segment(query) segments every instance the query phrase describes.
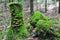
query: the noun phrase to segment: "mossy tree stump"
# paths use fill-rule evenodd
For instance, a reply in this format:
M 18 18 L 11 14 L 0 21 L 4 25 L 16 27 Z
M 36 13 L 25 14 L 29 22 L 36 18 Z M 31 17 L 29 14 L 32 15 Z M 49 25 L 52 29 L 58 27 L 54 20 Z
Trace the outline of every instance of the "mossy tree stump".
M 12 27 L 8 28 L 6 35 L 7 35 L 7 40 L 20 40 L 24 38 L 28 37 L 28 32 L 26 27 L 24 23 L 24 12 L 22 7 L 22 3 L 20 2 L 12 2 L 9 4 L 9 8 L 11 15 L 11 26 Z
M 17 2 L 13 2 L 9 4 L 11 15 L 11 27 L 12 25 L 13 29 L 18 30 L 18 28 L 24 24 L 23 21 L 24 13 L 23 12 L 22 3 Z

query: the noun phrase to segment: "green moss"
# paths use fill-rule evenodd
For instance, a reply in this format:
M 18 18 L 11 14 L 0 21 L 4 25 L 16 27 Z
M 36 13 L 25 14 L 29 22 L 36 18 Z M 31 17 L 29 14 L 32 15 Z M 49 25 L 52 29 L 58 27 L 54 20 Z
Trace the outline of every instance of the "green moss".
M 5 31 L 4 30 L 0 30 L 0 40 L 2 40 L 5 34 Z
M 29 33 L 26 27 L 26 25 L 21 26 L 18 30 L 19 30 L 19 33 L 16 34 L 15 30 L 11 27 L 7 29 L 6 33 L 7 37 L 7 40 L 15 40 L 13 39 L 18 40 L 20 40 L 21 38 L 21 40 L 28 37 L 29 35 Z
M 12 5 L 16 4 L 20 6 L 23 6 L 22 2 L 11 2 L 7 5 Z
M 59 37 L 60 37 L 60 31 L 53 33 Z
M 16 26 L 14 25 L 21 27 L 19 26 L 24 24 L 23 21 L 24 17 L 23 19 L 24 15 L 24 12 L 22 7 L 22 3 L 20 2 L 12 2 L 8 4 L 10 5 L 9 6 L 11 14 L 11 19 L 12 17 L 11 21 L 12 23 L 10 24 L 14 24 L 11 26 Z
M 30 20 L 31 24 L 35 24 L 40 20 L 48 20 L 48 17 L 46 16 L 42 13 L 38 11 L 36 11 L 31 18 L 31 22 Z
M 4 16 L 1 14 L 0 12 L 0 16 Z
M 59 22 L 57 21 L 48 20 L 48 21 L 43 20 L 39 20 L 36 25 L 37 30 L 39 31 L 40 29 L 48 31 L 50 31 L 51 26 L 54 24 L 59 24 Z
M 44 30 L 45 33 L 43 33 L 48 35 L 47 32 L 49 33 L 53 32 L 52 33 L 58 37 L 60 36 L 60 31 L 58 30 L 57 32 L 55 29 L 55 26 L 51 26 L 54 24 L 60 24 L 60 22 L 52 20 L 46 20 L 48 21 L 44 20 L 39 20 L 36 25 L 36 31 L 38 36 L 40 34 L 40 30 Z M 53 27 L 53 29 L 51 30 L 51 27 Z M 49 38 L 50 39 L 48 36 L 47 40 Z M 53 30 L 55 31 L 51 31 Z M 59 28 L 58 27 L 58 29 L 59 29 Z M 46 36 L 45 35 L 45 37 L 46 37 Z
M 9 7 L 11 14 L 11 27 L 8 29 L 7 34 L 8 32 L 7 37 L 8 37 L 7 40 L 20 40 L 22 38 L 26 38 L 28 36 L 28 32 L 25 24 L 24 23 L 24 12 L 22 7 L 22 3 L 20 2 L 11 2 L 10 4 L 9 2 Z
M 27 29 L 25 25 L 24 25 L 18 29 L 20 30 L 19 33 L 18 35 L 17 33 L 16 39 L 27 38 L 29 34 Z
M 5 16 L 1 13 L 0 12 L 0 17 L 4 17 Z
M 13 37 L 14 33 L 15 34 L 13 31 L 12 27 L 8 28 L 6 31 L 7 39 L 5 40 L 13 40 L 14 35 Z
M 51 23 L 52 25 L 51 21 L 39 20 L 36 25 L 36 29 L 38 33 L 40 29 L 47 31 L 50 31 Z

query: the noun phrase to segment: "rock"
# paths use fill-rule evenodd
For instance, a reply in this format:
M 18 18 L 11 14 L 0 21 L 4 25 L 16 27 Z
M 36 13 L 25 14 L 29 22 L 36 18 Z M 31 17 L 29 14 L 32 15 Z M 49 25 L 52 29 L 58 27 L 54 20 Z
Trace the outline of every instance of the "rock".
M 31 33 L 34 38 L 36 35 L 36 29 L 35 27 L 32 31 L 32 33 Z
M 28 38 L 28 40 L 33 40 L 33 38 Z
M 7 35 L 5 35 L 2 40 L 6 40 Z

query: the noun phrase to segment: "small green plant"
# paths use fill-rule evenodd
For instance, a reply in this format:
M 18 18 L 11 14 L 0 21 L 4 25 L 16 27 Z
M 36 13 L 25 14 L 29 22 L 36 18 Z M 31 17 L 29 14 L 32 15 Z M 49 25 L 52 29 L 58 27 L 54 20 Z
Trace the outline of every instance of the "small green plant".
M 1 12 L 0 15 L 1 16 L 2 16 Z
M 5 20 L 1 22 L 0 21 L 0 26 L 8 24 L 9 25 L 11 20 L 10 19 L 6 19 L 8 20 Z
M 46 16 L 42 13 L 38 11 L 37 11 L 32 15 L 31 20 L 32 21 L 30 21 L 32 25 L 34 25 L 40 20 L 48 20 L 48 17 Z
M 4 17 L 5 16 L 1 13 L 0 12 L 0 17 Z
M 2 40 L 5 34 L 5 31 L 1 30 L 0 31 L 0 40 Z

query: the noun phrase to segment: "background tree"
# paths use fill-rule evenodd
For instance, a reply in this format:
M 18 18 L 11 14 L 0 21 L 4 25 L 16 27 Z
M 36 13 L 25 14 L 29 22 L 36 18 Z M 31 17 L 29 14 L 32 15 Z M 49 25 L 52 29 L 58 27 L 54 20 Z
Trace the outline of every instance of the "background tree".
M 11 2 L 11 0 L 8 1 Z
M 18 0 L 19 3 L 21 0 Z
M 45 12 L 47 12 L 47 0 L 45 0 Z
M 9 0 L 9 2 L 13 2 L 15 0 Z
M 7 1 L 8 0 L 5 0 L 5 8 L 8 8 L 6 7 Z
M 13 0 L 12 1 L 13 3 Z
M 33 0 L 30 0 L 30 13 L 33 13 Z
M 59 14 L 60 12 L 60 0 L 59 1 Z

